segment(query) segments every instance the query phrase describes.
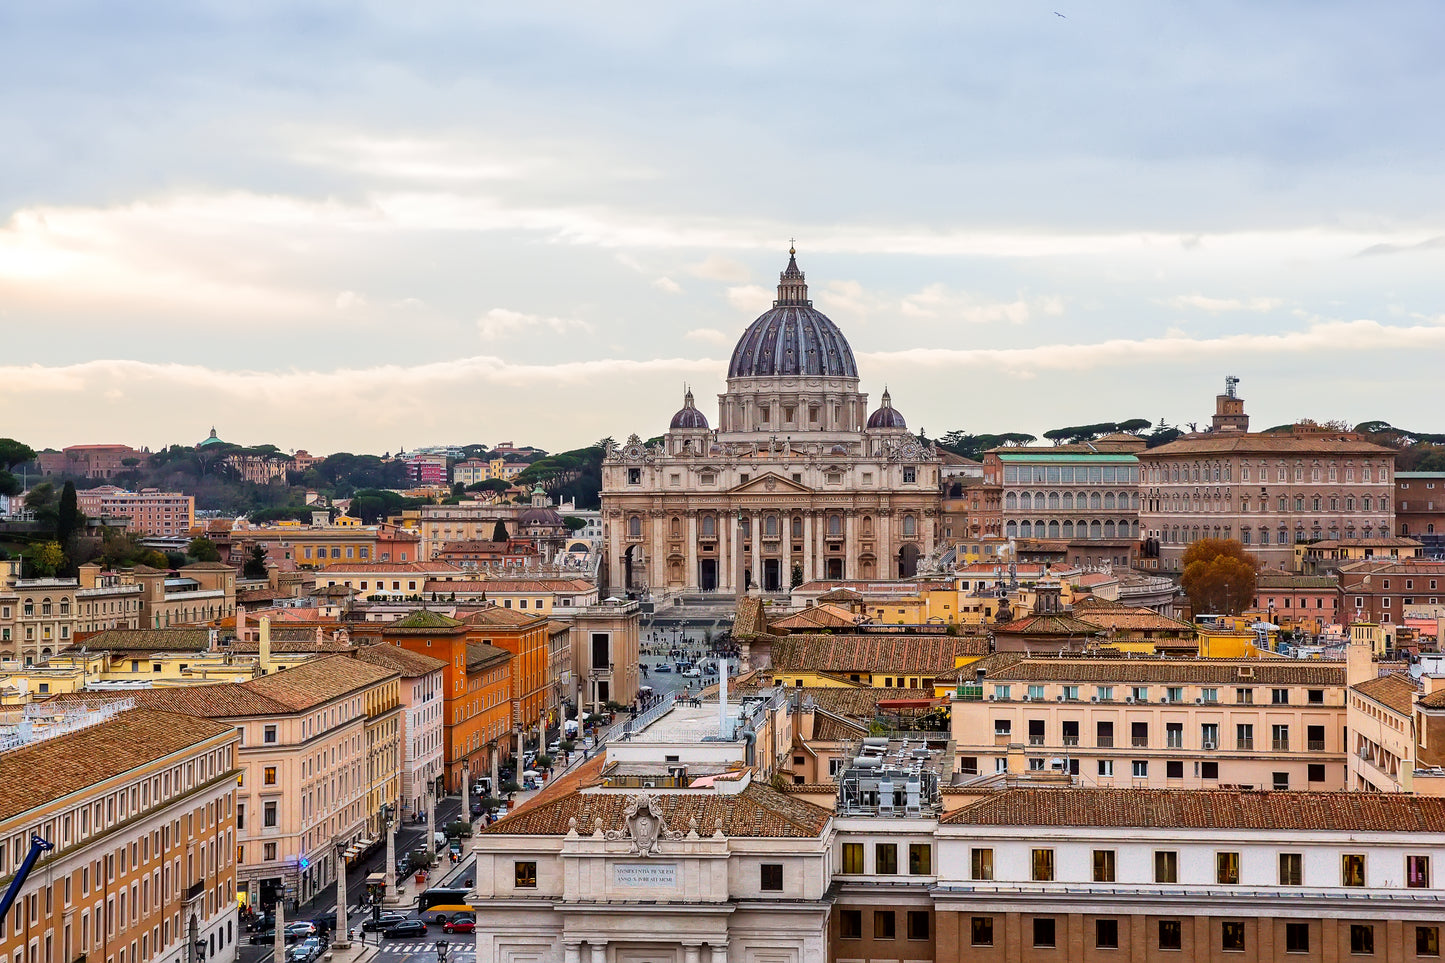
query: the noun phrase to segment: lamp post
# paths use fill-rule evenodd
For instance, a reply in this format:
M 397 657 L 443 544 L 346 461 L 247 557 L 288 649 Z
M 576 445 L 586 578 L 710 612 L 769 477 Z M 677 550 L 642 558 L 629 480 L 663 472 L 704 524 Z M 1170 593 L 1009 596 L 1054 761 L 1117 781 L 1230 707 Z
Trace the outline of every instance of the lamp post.
M 396 821 L 394 817 L 393 809 L 390 804 L 384 804 L 382 822 L 386 840 L 385 901 L 389 905 L 397 903 L 400 899 L 397 890 L 397 861 L 395 851 L 395 831 Z
M 446 963 L 448 956 L 450 947 L 450 943 L 445 940 L 436 940 L 435 945 L 438 959 L 438 963 Z
M 333 839 L 333 846 L 336 864 L 336 937 L 332 943 L 333 950 L 349 950 L 349 921 L 347 887 L 347 872 L 346 855 L 347 845 L 344 839 L 338 837 Z

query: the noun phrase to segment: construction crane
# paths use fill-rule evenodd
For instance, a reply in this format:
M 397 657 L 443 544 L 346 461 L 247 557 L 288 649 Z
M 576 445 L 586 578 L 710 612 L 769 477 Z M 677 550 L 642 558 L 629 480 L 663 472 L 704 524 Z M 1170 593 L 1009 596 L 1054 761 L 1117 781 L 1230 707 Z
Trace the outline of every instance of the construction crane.
M 0 900 L 0 921 L 5 919 L 35 864 L 43 853 L 54 849 L 54 845 L 37 834 L 32 834 L 30 838 L 30 849 L 24 860 L 18 868 L 12 881 Z

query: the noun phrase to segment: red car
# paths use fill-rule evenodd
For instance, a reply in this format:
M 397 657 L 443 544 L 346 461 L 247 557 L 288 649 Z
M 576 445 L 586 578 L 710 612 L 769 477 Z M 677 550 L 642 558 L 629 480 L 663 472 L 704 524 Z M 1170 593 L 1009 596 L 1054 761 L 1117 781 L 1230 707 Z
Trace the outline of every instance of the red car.
M 475 922 L 474 918 L 470 917 L 459 917 L 443 924 L 443 930 L 447 933 L 465 933 L 469 934 L 474 932 Z

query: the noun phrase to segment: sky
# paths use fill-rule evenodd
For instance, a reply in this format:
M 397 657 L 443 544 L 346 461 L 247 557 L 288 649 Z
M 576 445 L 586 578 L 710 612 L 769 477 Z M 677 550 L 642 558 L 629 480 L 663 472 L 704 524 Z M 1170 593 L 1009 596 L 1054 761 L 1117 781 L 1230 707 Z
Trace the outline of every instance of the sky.
M 815 304 L 844 330 L 874 403 L 886 387 L 914 430 L 1025 431 L 1130 418 L 1205 423 L 1229 373 L 1258 428 L 1307 417 L 1445 431 L 1439 370 L 1445 357 L 1445 185 L 1442 181 L 1445 5 L 1438 3 L 1020 0 L 949 3 L 540 3 L 72 2 L 0 5 L 0 433 L 39 447 L 86 443 L 193 444 L 215 426 L 223 440 L 321 453 L 508 441 L 556 450 L 664 430 L 688 383 L 713 421 L 733 343 L 770 302 L 792 237 Z

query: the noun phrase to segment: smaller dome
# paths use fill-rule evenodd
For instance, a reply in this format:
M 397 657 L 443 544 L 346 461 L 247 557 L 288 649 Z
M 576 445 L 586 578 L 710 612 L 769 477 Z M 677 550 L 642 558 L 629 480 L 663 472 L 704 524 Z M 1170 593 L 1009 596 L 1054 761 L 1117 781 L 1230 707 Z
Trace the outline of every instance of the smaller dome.
M 906 429 L 907 425 L 903 415 L 896 409 L 892 407 L 890 395 L 886 387 L 882 397 L 882 406 L 873 412 L 868 419 L 867 425 L 868 429 Z
M 219 444 L 223 441 L 218 437 L 216 427 L 212 427 L 210 430 L 209 436 L 198 444 L 198 447 Z
M 695 408 L 693 395 L 689 387 L 685 394 L 684 407 L 677 412 L 670 421 L 670 430 L 709 430 L 709 424 L 704 414 L 699 410 Z

